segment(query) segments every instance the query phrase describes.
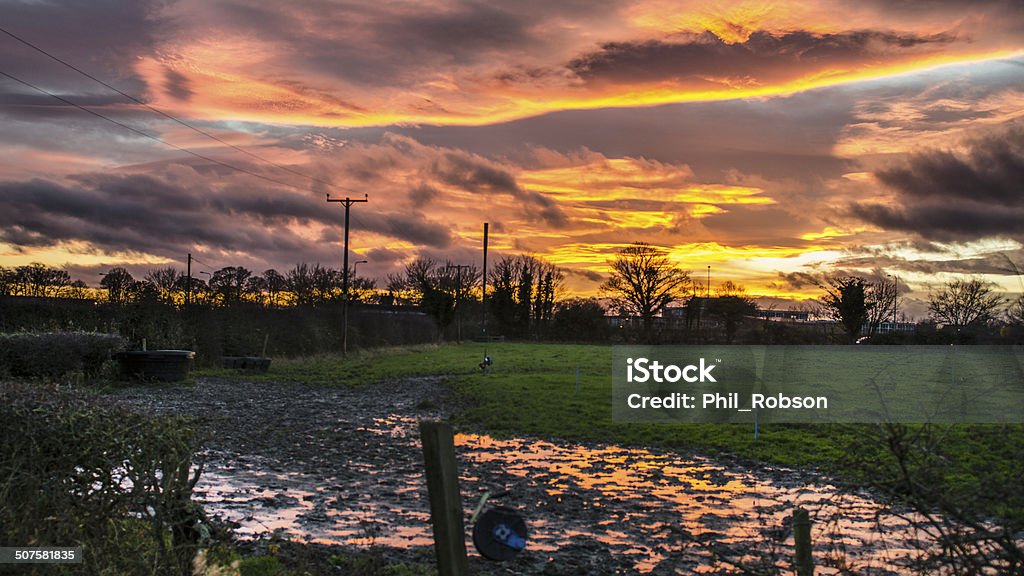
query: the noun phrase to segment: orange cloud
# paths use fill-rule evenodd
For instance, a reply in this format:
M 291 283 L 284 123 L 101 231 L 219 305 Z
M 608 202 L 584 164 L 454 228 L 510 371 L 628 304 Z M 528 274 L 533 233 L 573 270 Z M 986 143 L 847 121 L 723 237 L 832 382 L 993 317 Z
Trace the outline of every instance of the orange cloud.
M 236 15 L 231 7 L 188 2 L 173 14 L 181 26 L 164 40 L 156 54 L 139 57 L 134 70 L 147 82 L 154 103 L 204 119 L 346 127 L 410 124 L 484 125 L 564 110 L 779 96 L 836 84 L 891 76 L 947 64 L 974 62 L 1020 54 L 1024 45 L 1013 31 L 1013 15 L 980 5 L 972 12 L 934 10 L 909 14 L 877 4 L 861 5 L 828 1 L 793 3 L 742 0 L 735 2 L 635 2 L 602 18 L 590 12 L 565 15 L 528 14 L 509 8 L 466 7 L 441 3 L 435 7 L 384 6 L 355 13 L 340 5 L 334 13 L 313 14 L 299 6 L 266 6 Z M 170 89 L 170 77 L 188 85 L 188 91 Z M 447 33 L 461 29 L 462 38 Z

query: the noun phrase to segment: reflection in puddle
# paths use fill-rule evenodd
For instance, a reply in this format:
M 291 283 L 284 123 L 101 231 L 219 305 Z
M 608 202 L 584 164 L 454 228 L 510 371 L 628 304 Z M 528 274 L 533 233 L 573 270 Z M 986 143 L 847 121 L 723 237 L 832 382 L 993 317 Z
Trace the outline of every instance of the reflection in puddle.
M 887 515 L 884 522 L 876 518 L 881 506 L 864 497 L 838 496 L 833 485 L 801 485 L 795 472 L 754 473 L 701 458 L 684 458 L 671 453 L 611 446 L 593 447 L 523 439 L 497 440 L 484 435 L 457 434 L 455 439 L 460 462 L 465 509 L 470 510 L 483 490 L 509 488 L 513 493 L 502 504 L 516 507 L 527 517 L 531 531 L 528 552 L 547 558 L 569 547 L 603 550 L 615 557 L 626 558 L 637 572 L 664 571 L 671 559 L 690 558 L 691 565 L 673 570 L 682 573 L 706 571 L 714 567 L 713 549 L 733 547 L 751 560 L 753 551 L 760 555 L 775 534 L 780 562 L 788 562 L 793 539 L 786 540 L 785 521 L 797 505 L 810 509 L 815 518 L 816 556 L 855 566 L 858 572 L 899 571 L 897 559 L 910 555 L 911 524 Z M 278 530 L 319 543 L 408 548 L 432 544 L 425 485 L 419 465 L 389 466 L 353 455 L 345 479 L 310 474 L 271 472 L 257 463 L 246 466 L 210 463 L 195 491 L 209 512 L 239 524 L 237 532 L 245 537 Z M 392 414 L 357 429 L 370 437 L 367 446 L 396 446 L 408 453 L 410 463 L 419 459 L 417 420 Z M 837 572 L 827 567 L 819 570 L 820 575 Z

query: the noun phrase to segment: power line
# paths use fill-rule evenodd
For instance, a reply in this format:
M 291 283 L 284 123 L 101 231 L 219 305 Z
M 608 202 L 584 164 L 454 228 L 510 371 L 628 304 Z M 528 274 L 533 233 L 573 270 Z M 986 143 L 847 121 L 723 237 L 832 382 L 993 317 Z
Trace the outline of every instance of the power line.
M 271 165 L 277 168 L 307 179 L 311 181 L 351 192 L 352 191 L 337 186 L 331 183 L 285 166 L 230 143 L 217 136 L 163 111 L 123 91 L 58 57 L 29 41 L 1 27 L 0 32 L 44 55 L 136 103 L 143 106 L 152 111 L 193 131 L 258 160 Z
M 192 255 L 191 260 L 208 267 L 212 269 L 215 269 L 216 267 L 207 263 L 204 262 L 193 256 Z
M 272 183 L 302 191 L 306 190 L 295 185 L 260 174 L 241 167 L 210 157 L 174 144 L 128 125 L 48 91 L 0 70 L 1 75 L 32 89 L 95 116 L 108 121 L 118 126 L 134 133 L 195 157 Z

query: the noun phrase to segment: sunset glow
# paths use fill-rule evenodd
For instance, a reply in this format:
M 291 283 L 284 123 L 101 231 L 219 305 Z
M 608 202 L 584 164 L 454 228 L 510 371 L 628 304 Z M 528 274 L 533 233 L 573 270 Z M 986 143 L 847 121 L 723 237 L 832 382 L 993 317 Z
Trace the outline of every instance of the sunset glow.
M 614 253 L 635 240 L 661 247 L 702 283 L 710 265 L 713 286 L 730 279 L 757 295 L 800 302 L 821 293 L 814 280 L 837 274 L 898 275 L 907 281 L 907 309 L 919 315 L 930 287 L 955 274 L 978 275 L 1013 293 L 1021 290 L 1011 264 L 1024 264 L 1020 166 L 1024 151 L 1024 10 L 1012 2 L 941 3 L 714 1 L 617 1 L 596 5 L 379 2 L 361 7 L 340 3 L 228 3 L 179 0 L 166 3 L 132 3 L 97 20 L 90 8 L 20 2 L 3 8 L 2 28 L 217 139 L 140 106 L 7 35 L 0 36 L 0 135 L 6 153 L 0 171 L 0 266 L 38 262 L 64 267 L 91 284 L 111 265 L 136 269 L 180 263 L 189 251 L 213 266 L 285 269 L 301 261 L 339 265 L 342 211 L 323 202 L 326 193 L 370 198 L 352 211 L 352 249 L 365 263 L 358 272 L 381 280 L 418 256 L 480 264 L 483 222 L 490 222 L 493 257 L 527 252 L 565 268 L 567 293 L 595 296 Z M 151 136 L 144 137 L 27 87 L 14 77 Z

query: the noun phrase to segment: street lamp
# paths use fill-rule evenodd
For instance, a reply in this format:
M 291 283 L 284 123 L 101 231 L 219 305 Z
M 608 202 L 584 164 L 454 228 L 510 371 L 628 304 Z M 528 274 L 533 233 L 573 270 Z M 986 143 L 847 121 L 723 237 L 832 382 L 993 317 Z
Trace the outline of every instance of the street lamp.
M 362 260 L 354 262 L 353 267 L 353 272 L 352 274 L 353 278 L 357 278 L 357 268 L 359 264 L 364 263 L 368 263 L 368 260 Z
M 888 277 L 893 278 L 894 282 L 893 309 L 893 318 L 892 331 L 895 332 L 896 328 L 897 319 L 898 303 L 898 283 L 899 281 L 898 276 L 887 274 Z
M 343 355 L 347 357 L 348 324 L 348 314 L 350 295 L 350 284 L 348 281 L 348 270 L 344 271 L 345 277 L 344 295 L 343 331 Z M 367 259 L 354 262 L 352 276 L 357 278 L 357 268 L 360 263 L 368 263 Z

